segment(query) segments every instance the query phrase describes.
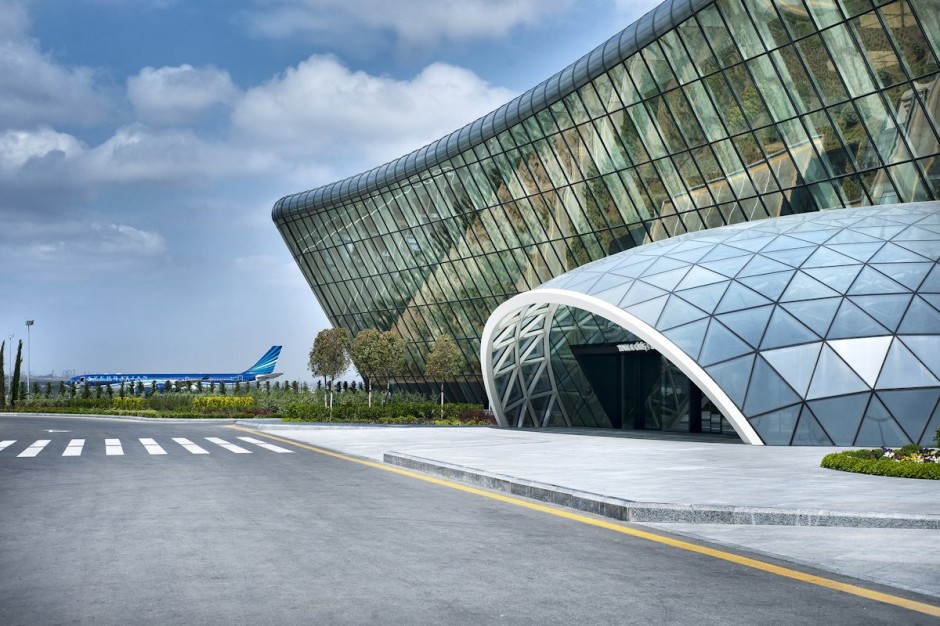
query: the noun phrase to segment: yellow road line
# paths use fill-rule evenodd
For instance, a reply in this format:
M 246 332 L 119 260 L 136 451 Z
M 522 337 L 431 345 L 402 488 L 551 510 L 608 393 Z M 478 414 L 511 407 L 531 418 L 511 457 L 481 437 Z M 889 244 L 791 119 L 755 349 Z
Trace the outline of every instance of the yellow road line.
M 582 523 L 704 555 L 796 580 L 933 616 L 940 617 L 940 606 L 928 604 L 803 572 L 754 559 L 633 528 L 505 495 L 442 479 L 393 466 L 358 458 L 240 426 L 227 426 L 231 428 L 251 432 L 264 437 L 325 455 L 465 492 Z

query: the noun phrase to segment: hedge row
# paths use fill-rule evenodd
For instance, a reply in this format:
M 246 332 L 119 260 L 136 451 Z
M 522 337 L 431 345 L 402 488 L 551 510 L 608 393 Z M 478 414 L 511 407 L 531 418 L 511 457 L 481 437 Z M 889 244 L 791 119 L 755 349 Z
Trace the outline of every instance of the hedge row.
M 332 410 L 317 403 L 293 402 L 286 405 L 284 411 L 284 421 L 326 421 L 349 422 L 400 423 L 496 424 L 490 413 L 484 411 L 482 405 L 457 403 L 445 404 L 442 421 L 440 404 L 432 402 L 395 402 L 386 404 L 376 403 L 370 407 L 365 404 L 346 404 L 334 406 Z
M 829 454 L 824 457 L 821 463 L 822 468 L 873 475 L 909 478 L 940 480 L 940 463 L 921 463 L 871 458 L 875 455 L 880 455 L 881 450 L 855 450 Z

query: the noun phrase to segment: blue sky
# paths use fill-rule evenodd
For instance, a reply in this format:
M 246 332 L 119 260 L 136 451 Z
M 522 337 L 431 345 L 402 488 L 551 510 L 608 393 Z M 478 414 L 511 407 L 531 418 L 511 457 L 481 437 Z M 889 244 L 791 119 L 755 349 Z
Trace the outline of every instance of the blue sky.
M 25 338 L 25 319 L 33 319 L 31 360 L 33 374 L 99 371 L 215 371 L 246 368 L 272 344 L 285 345 L 278 369 L 289 378 L 310 379 L 305 360 L 313 337 L 329 324 L 270 220 L 271 207 L 278 198 L 355 174 L 410 152 L 485 114 L 569 64 L 655 6 L 654 0 L 111 0 L 0 0 L 0 337 Z

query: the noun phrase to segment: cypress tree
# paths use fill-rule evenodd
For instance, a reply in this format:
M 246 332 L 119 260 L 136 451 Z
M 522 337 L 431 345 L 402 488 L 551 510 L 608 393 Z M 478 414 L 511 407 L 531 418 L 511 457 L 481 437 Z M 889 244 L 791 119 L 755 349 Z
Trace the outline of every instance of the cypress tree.
M 18 345 L 10 391 L 10 406 L 15 407 L 19 395 L 20 379 L 20 373 L 22 361 L 22 340 L 18 340 Z
M 6 406 L 6 385 L 4 369 L 6 343 L 4 340 L 0 345 L 0 406 Z

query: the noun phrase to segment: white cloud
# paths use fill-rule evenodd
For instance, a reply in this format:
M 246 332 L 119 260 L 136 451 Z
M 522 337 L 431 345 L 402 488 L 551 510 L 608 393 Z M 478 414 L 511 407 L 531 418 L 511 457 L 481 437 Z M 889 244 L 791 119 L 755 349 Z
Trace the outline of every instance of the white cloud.
M 28 20 L 20 5 L 15 4 L 8 7 L 0 7 L 0 94 L 0 128 L 21 128 L 41 124 L 68 123 L 90 124 L 104 119 L 110 107 L 108 102 L 95 83 L 95 71 L 86 67 L 62 67 L 49 56 L 36 49 L 36 44 L 25 36 Z
M 47 127 L 41 127 L 35 131 L 28 131 L 16 130 L 0 133 L 0 172 L 16 172 L 33 159 L 44 159 L 51 155 L 62 158 L 73 158 L 82 154 L 85 148 L 81 141 L 69 134 L 57 132 Z
M 333 39 L 360 37 L 367 38 L 379 32 L 391 32 L 401 43 L 411 46 L 428 46 L 447 41 L 458 42 L 482 39 L 486 40 L 502 38 L 514 28 L 534 25 L 570 6 L 573 0 L 435 0 L 398 0 L 392 3 L 385 0 L 256 0 L 263 7 L 249 13 L 248 26 L 262 36 L 278 39 L 296 35 Z
M 128 96 L 140 120 L 149 123 L 167 123 L 171 124 L 193 121 L 212 107 L 231 103 L 238 93 L 228 72 L 210 66 L 199 69 L 185 64 L 177 67 L 144 68 L 135 76 L 130 77 L 127 82 Z
M 493 110 L 513 97 L 513 92 L 489 84 L 469 70 L 440 63 L 431 64 L 409 81 L 351 71 L 333 57 L 315 55 L 266 84 L 249 90 L 233 110 L 233 124 L 237 130 L 257 144 L 276 148 L 284 154 L 305 154 L 327 160 L 354 155 L 369 165 L 400 156 L 432 141 Z

